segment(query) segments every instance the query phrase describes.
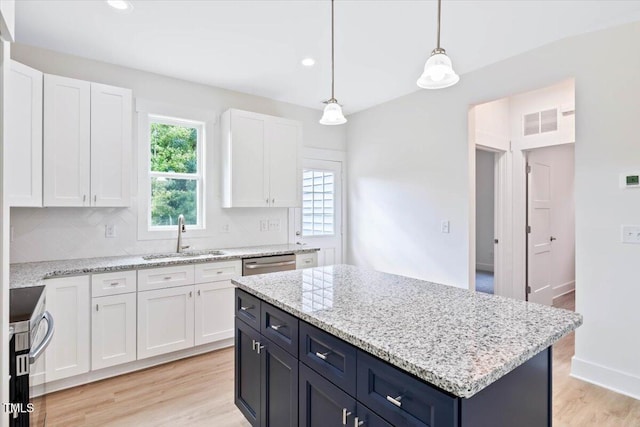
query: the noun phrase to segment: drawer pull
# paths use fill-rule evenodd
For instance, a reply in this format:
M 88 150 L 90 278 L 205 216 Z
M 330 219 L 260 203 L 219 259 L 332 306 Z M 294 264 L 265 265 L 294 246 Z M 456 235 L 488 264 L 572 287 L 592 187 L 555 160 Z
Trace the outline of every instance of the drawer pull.
M 119 282 L 113 282 L 109 285 L 111 286 L 115 286 L 119 285 Z
M 305 260 L 304 262 L 308 264 L 312 262 L 312 259 L 308 259 L 310 258 L 306 259 Z
M 170 276 L 166 276 L 165 275 L 164 280 L 169 280 L 173 278 Z
M 271 328 L 276 331 L 277 331 L 282 328 L 286 327 L 286 325 L 270 325 L 270 329 Z
M 343 408 L 342 415 L 342 423 L 345 427 L 347 424 L 347 417 L 351 415 L 351 412 L 349 411 L 345 408 Z
M 395 405 L 399 407 L 401 407 L 402 403 L 401 401 L 404 396 L 402 395 L 399 396 L 394 398 L 388 395 L 387 394 L 386 398 L 388 401 Z
M 329 351 L 324 353 L 316 352 L 315 351 L 315 355 L 319 358 L 323 360 L 326 360 L 328 355 L 332 353 L 332 351 Z
M 247 311 L 255 308 L 255 306 L 253 305 L 249 306 L 241 306 L 240 309 L 242 311 Z
M 221 274 L 224 272 L 220 270 L 215 273 L 217 274 Z

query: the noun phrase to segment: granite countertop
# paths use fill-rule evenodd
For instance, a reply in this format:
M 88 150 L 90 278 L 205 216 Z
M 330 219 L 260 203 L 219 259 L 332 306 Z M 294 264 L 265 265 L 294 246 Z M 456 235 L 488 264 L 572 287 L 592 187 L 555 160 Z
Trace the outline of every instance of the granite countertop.
M 293 253 L 298 254 L 318 251 L 317 247 L 288 244 L 278 245 L 220 249 L 224 253 L 220 255 L 204 255 L 179 259 L 170 257 L 147 260 L 143 258 L 148 255 L 137 255 L 48 261 L 27 263 L 10 264 L 10 288 L 28 287 L 42 285 L 45 279 L 56 277 L 125 270 L 188 264 L 211 262 L 264 256 L 279 255 Z
M 502 377 L 582 324 L 582 316 L 574 312 L 395 275 L 388 274 L 346 265 L 324 267 L 236 278 L 232 280 L 238 287 L 277 307 L 354 345 L 442 389 L 462 398 L 468 398 Z

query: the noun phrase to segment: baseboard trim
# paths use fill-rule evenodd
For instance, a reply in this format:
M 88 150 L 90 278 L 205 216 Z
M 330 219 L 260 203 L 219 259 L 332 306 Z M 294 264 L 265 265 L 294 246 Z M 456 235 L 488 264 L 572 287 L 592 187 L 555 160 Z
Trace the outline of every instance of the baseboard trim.
M 575 280 L 559 285 L 552 288 L 553 295 L 553 299 L 557 298 L 561 296 L 569 293 L 574 291 L 575 289 Z
M 476 270 L 491 272 L 494 272 L 494 266 L 493 264 L 477 263 L 476 264 Z
M 635 376 L 628 373 L 613 369 L 594 363 L 583 360 L 574 356 L 572 359 L 571 376 L 586 382 L 608 389 L 617 393 L 625 395 L 635 399 L 640 400 L 640 377 Z
M 129 373 L 145 369 L 159 365 L 229 347 L 234 345 L 234 337 L 174 352 L 135 361 L 93 371 L 71 377 L 53 381 L 43 384 L 37 385 L 32 388 L 32 396 L 35 397 L 54 392 L 78 386 Z

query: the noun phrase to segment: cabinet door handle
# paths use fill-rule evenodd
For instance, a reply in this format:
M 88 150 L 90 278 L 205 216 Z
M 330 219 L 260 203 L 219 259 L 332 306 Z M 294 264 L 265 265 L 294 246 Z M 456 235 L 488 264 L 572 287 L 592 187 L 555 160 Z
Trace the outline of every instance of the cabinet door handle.
M 328 355 L 332 353 L 332 351 L 328 351 L 324 353 L 316 352 L 315 351 L 315 355 L 319 358 L 323 360 L 326 360 Z
M 96 304 L 96 309 L 97 313 L 99 310 L 99 306 L 100 305 Z
M 94 203 L 98 202 L 97 201 L 97 195 L 94 195 Z
M 387 394 L 386 398 L 388 401 L 395 405 L 399 407 L 401 407 L 402 403 L 401 401 L 404 396 L 402 395 L 399 396 L 394 398 L 388 395 Z
M 83 204 L 86 200 L 86 194 L 84 194 L 83 197 Z
M 241 306 L 240 309 L 241 311 L 245 311 L 250 310 L 254 308 L 254 305 L 250 305 L 252 306 Z
M 270 329 L 271 328 L 276 331 L 277 331 L 282 328 L 287 326 L 285 325 L 270 325 Z
M 193 291 L 190 291 L 189 294 L 189 298 L 192 298 L 193 294 Z
M 201 296 L 201 290 L 198 290 L 197 293 L 198 296 Z
M 347 417 L 351 415 L 351 412 L 346 409 L 348 408 L 343 408 L 342 413 L 342 423 L 345 427 L 347 424 Z
M 257 342 L 257 347 L 256 345 L 257 353 L 257 354 L 261 354 L 261 350 L 265 348 L 265 347 L 263 344 L 262 346 L 260 342 Z
M 268 204 L 269 204 L 269 200 L 267 197 L 266 202 Z
M 356 416 L 354 419 L 354 427 L 359 427 L 364 425 L 364 421 L 358 419 L 360 418 Z
M 256 349 L 257 340 L 256 342 L 255 339 L 252 339 L 252 350 L 255 351 Z
M 272 204 L 275 204 L 275 198 L 272 199 Z

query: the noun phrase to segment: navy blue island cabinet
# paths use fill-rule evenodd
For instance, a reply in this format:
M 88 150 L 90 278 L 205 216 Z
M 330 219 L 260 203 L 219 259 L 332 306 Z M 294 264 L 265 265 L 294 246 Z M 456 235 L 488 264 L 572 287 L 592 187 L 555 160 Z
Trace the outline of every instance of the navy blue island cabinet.
M 551 426 L 551 349 L 548 348 L 469 398 L 461 398 L 436 387 L 384 361 L 241 290 L 236 288 L 235 381 L 235 403 L 253 427 L 337 427 L 341 426 L 366 427 L 533 427 Z

